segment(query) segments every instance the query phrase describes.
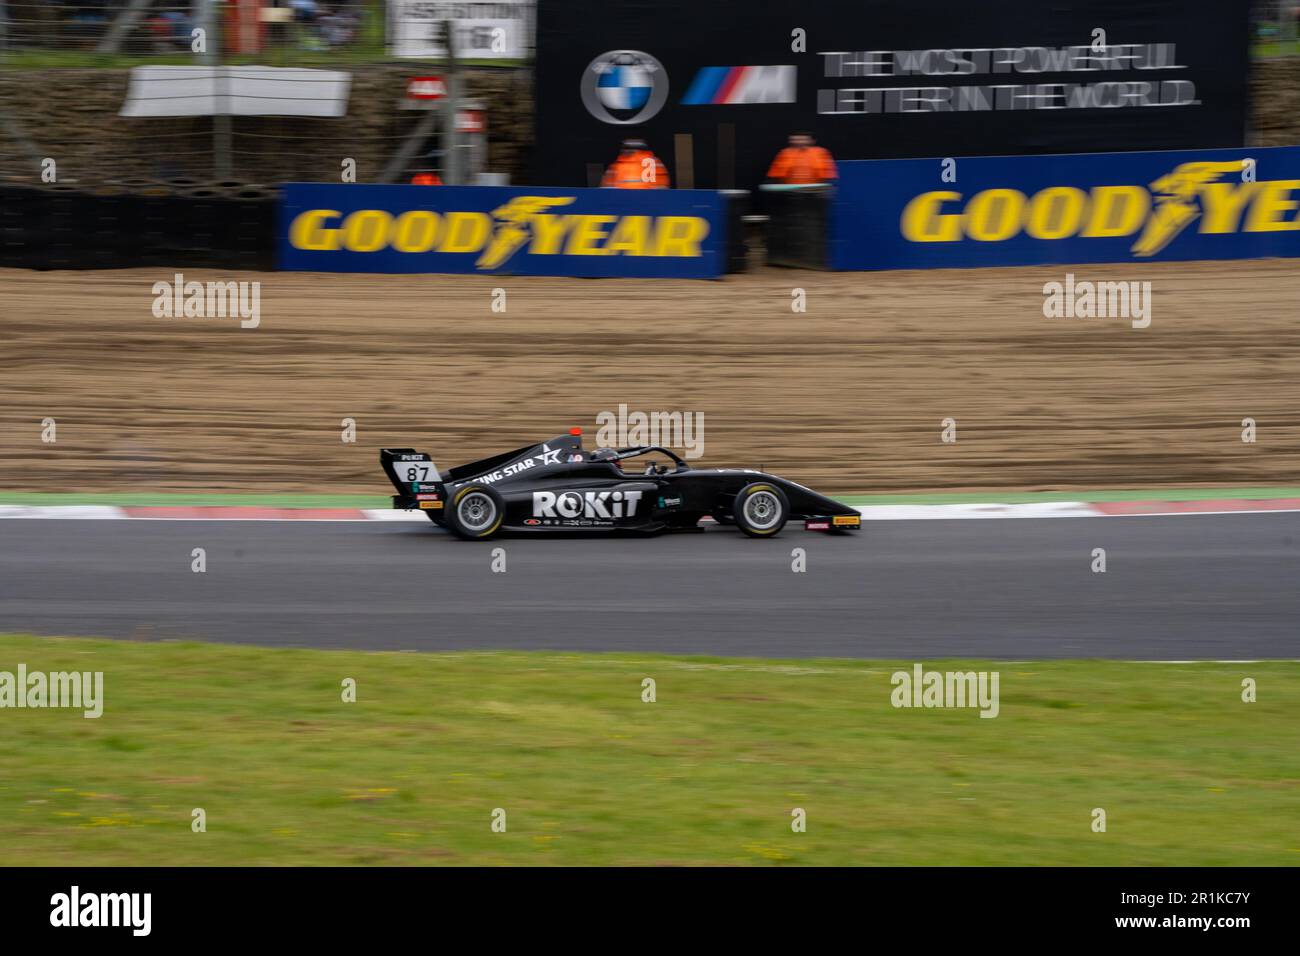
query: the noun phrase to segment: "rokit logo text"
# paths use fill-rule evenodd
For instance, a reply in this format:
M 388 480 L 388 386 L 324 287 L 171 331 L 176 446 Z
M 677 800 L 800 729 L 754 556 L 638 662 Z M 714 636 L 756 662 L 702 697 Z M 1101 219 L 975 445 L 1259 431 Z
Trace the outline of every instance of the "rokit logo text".
M 634 516 L 643 491 L 634 490 L 630 491 L 570 492 L 533 492 L 533 516 L 543 518 L 595 518 L 614 519 Z

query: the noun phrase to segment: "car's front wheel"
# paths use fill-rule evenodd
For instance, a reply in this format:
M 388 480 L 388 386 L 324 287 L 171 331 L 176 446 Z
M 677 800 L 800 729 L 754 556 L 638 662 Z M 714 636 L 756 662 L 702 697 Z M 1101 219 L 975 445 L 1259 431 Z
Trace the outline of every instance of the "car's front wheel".
M 459 537 L 469 540 L 484 540 L 496 533 L 501 526 L 504 516 L 504 501 L 499 493 L 487 485 L 471 484 L 459 489 L 451 496 L 444 519 L 447 528 Z
M 746 486 L 737 494 L 732 511 L 737 526 L 747 535 L 754 537 L 771 537 L 779 533 L 787 521 L 789 513 L 788 501 L 784 493 L 775 485 L 764 482 L 755 482 Z

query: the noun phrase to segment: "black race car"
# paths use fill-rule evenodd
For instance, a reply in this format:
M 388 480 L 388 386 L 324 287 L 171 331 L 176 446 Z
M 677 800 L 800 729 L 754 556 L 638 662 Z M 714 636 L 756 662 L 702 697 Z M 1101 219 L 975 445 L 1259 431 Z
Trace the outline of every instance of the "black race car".
M 381 449 L 382 468 L 399 493 L 392 497 L 394 509 L 423 510 L 433 521 L 465 539 L 485 540 L 503 529 L 514 531 L 625 531 L 650 532 L 695 529 L 706 515 L 755 537 L 774 537 L 791 518 L 803 520 L 807 530 L 837 532 L 858 529 L 861 521 L 858 510 L 822 496 L 797 483 L 749 469 L 694 469 L 670 450 L 656 445 L 584 451 L 580 428 L 569 434 L 439 472 L 429 455 L 410 449 Z

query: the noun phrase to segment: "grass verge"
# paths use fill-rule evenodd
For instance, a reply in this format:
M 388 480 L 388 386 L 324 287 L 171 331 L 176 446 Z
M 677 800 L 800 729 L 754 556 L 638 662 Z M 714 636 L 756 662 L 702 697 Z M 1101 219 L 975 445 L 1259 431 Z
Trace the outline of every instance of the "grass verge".
M 104 671 L 105 707 L 97 721 L 72 710 L 0 709 L 0 842 L 8 865 L 328 864 L 867 864 L 1296 865 L 1300 856 L 1300 663 L 1177 665 L 1090 661 L 1035 663 L 926 662 L 927 668 L 1000 671 L 1000 715 L 984 720 L 973 710 L 894 709 L 889 701 L 894 664 L 853 661 L 774 661 L 550 653 L 411 654 L 269 649 L 238 646 L 0 636 L 0 671 Z M 791 832 L 791 810 L 807 810 L 807 833 Z M 206 810 L 207 833 L 191 833 L 191 810 Z M 341 681 L 356 679 L 358 702 L 341 702 Z M 1240 699 L 1245 677 L 1258 681 L 1258 703 Z M 506 833 L 489 828 L 494 807 L 506 809 Z M 646 676 L 657 682 L 657 702 L 641 701 Z M 1093 809 L 1107 813 L 1107 832 L 1091 831 Z

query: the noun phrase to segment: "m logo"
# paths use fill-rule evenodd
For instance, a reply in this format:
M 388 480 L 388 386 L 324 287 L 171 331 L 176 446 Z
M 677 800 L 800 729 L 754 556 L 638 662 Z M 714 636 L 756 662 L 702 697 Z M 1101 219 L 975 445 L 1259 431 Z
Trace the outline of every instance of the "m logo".
M 697 73 L 682 100 L 682 105 L 728 105 L 796 102 L 796 67 L 791 65 L 763 66 L 704 67 Z

